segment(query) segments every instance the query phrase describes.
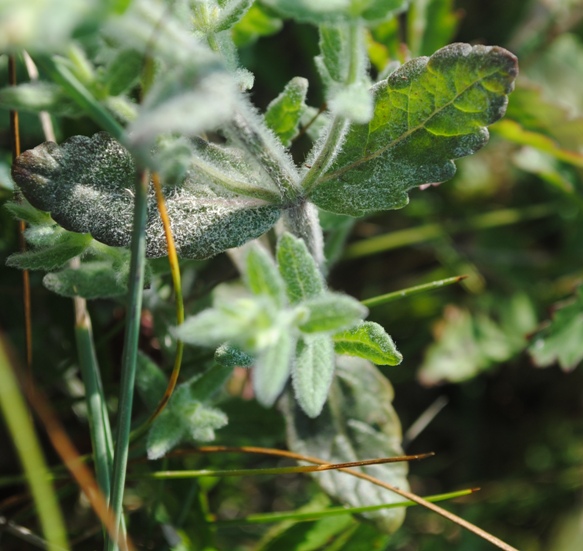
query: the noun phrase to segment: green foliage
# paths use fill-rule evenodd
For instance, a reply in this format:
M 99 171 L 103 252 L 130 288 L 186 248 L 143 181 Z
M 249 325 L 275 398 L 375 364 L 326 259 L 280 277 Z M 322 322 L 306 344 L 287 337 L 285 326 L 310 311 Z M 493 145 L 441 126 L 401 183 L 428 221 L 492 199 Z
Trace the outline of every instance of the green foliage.
M 401 429 L 395 412 L 392 406 L 393 390 L 389 382 L 366 360 L 354 358 L 338 358 L 336 366 L 337 375 L 332 385 L 329 398 L 320 415 L 313 419 L 308 417 L 288 399 L 285 403 L 286 420 L 291 448 L 297 452 L 318 457 L 330 463 L 354 461 L 358 458 L 401 455 Z M 327 471 L 317 474 L 317 482 L 335 499 L 346 505 L 361 506 L 387 503 L 400 498 L 383 489 L 337 471 Z M 396 463 L 390 465 L 363 467 L 356 469 L 401 488 L 407 488 L 407 463 Z M 366 514 L 366 518 L 373 521 L 384 532 L 394 532 L 402 522 L 404 511 L 390 509 Z
M 305 102 L 308 86 L 308 81 L 300 77 L 295 77 L 286 86 L 280 95 L 271 102 L 268 106 L 265 115 L 265 121 L 267 125 L 279 138 L 286 147 L 290 145 L 292 140 L 298 133 L 298 126 L 307 106 Z
M 581 345 L 581 337 L 583 333 L 583 288 L 579 287 L 574 297 L 570 300 L 556 305 L 552 320 L 543 329 L 533 336 L 529 351 L 533 359 L 538 366 L 545 367 L 558 362 L 563 370 L 569 371 L 575 368 L 583 359 L 583 351 Z
M 333 212 L 357 216 L 372 211 L 400 208 L 408 203 L 407 190 L 419 184 L 443 181 L 452 177 L 456 171 L 452 160 L 475 152 L 486 143 L 488 136 L 485 126 L 498 120 L 504 113 L 507 101 L 506 95 L 512 90 L 512 84 L 517 72 L 516 60 L 512 54 L 499 48 L 456 44 L 445 47 L 430 58 L 419 58 L 404 65 L 374 87 L 375 113 L 369 124 L 351 126 L 344 147 L 311 191 L 310 198 L 320 207 Z
M 402 356 L 398 351 L 392 339 L 379 324 L 372 322 L 364 322 L 349 330 L 334 334 L 334 345 L 336 353 L 352 356 L 358 356 L 378 365 L 398 365 L 402 360 Z

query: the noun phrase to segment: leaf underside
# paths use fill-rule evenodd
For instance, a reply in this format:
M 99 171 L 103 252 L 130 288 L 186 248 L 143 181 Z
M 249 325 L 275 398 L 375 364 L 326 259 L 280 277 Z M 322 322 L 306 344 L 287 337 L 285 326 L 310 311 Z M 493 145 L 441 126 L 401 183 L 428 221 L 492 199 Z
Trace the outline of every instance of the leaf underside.
M 309 418 L 288 394 L 284 403 L 289 448 L 296 452 L 317 457 L 331 463 L 353 461 L 377 457 L 402 455 L 400 422 L 392 406 L 393 390 L 388 380 L 368 361 L 358 358 L 337 357 L 336 374 L 327 401 L 320 415 L 313 419 Z M 336 471 L 318 473 L 316 480 L 330 496 L 349 506 L 361 506 L 381 504 L 399 500 L 398 496 L 367 481 Z M 362 471 L 400 488 L 408 488 L 406 463 L 394 463 L 354 469 Z M 391 534 L 400 526 L 404 517 L 404 509 L 388 509 L 365 515 L 383 531 Z
M 136 170 L 130 153 L 106 133 L 98 133 L 92 137 L 76 136 L 59 146 L 48 141 L 18 157 L 13 167 L 13 177 L 33 206 L 50 213 L 59 224 L 70 231 L 90 234 L 99 241 L 112 246 L 129 246 L 131 240 L 133 212 L 133 188 L 136 177 Z M 215 255 L 229 248 L 236 247 L 263 234 L 276 222 L 280 214 L 279 207 L 260 200 L 234 194 L 206 181 L 197 181 L 194 172 L 188 172 L 182 185 L 164 190 L 166 204 L 178 253 L 182 257 L 202 259 Z M 150 190 L 146 233 L 148 257 L 160 257 L 166 254 L 166 241 L 153 190 Z
M 359 216 L 372 211 L 401 208 L 408 203 L 407 191 L 413 187 L 426 183 L 442 182 L 452 177 L 456 171 L 453 160 L 474 153 L 488 141 L 487 126 L 503 116 L 517 71 L 516 57 L 503 48 L 454 44 L 441 49 L 429 58 L 421 57 L 407 63 L 373 88 L 375 103 L 374 116 L 368 124 L 351 125 L 342 150 L 312 190 L 310 198 L 319 207 L 336 213 Z

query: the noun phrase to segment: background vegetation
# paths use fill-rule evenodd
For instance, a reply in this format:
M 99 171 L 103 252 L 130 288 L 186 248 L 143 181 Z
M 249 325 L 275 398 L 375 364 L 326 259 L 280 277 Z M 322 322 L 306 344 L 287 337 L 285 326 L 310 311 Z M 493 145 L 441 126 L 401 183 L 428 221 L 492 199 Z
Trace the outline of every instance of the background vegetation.
M 380 26 L 371 32 L 369 50 L 374 71 L 382 70 L 387 61 L 407 59 L 406 43 L 415 55 L 428 55 L 446 43 L 456 41 L 502 45 L 519 56 L 521 73 L 505 119 L 492 128 L 490 144 L 474 156 L 458 161 L 458 173 L 451 182 L 412 193 L 408 208 L 358 220 L 349 230 L 347 245 L 331 273 L 330 286 L 360 299 L 455 275 L 468 275 L 462 284 L 408 297 L 371 309 L 370 319 L 383 325 L 396 341 L 405 359 L 401 365 L 383 370 L 395 388 L 394 405 L 404 428 L 406 453 L 436 452 L 436 457 L 409 466 L 411 487 L 419 496 L 481 486 L 481 491 L 447 507 L 523 551 L 578 550 L 583 544 L 582 466 L 583 462 L 583 371 L 576 367 L 583 356 L 583 299 L 575 292 L 583 277 L 583 31 L 581 2 L 565 0 L 461 1 L 412 1 L 415 10 L 399 18 L 394 28 Z M 322 522 L 267 529 L 263 526 L 203 526 L 202 517 L 209 510 L 224 520 L 262 511 L 289 510 L 324 499 L 316 484 L 304 475 L 234 479 L 129 483 L 126 499 L 136 543 L 148 549 L 206 549 L 216 535 L 219 550 L 270 549 L 364 549 L 362 542 L 376 542 L 377 548 L 403 551 L 486 550 L 492 546 L 422 508 L 409 509 L 404 526 L 389 538 L 362 524 L 341 543 L 337 533 Z M 73 311 L 70 301 L 44 289 L 41 273 L 31 272 L 34 378 L 46 393 L 81 454 L 91 451 L 75 344 Z M 273 18 L 268 10 L 260 13 L 264 27 L 247 19 L 237 29 L 241 63 L 257 76 L 251 99 L 262 111 L 294 75 L 310 79 L 308 104 L 319 107 L 324 101 L 312 59 L 318 52 L 318 34 L 313 27 Z M 268 413 L 247 396 L 246 373 L 240 369 L 230 381 L 221 405 L 231 422 L 215 434 L 220 444 L 285 447 L 283 422 L 274 409 Z M 18 227 L 6 209 L 0 209 L 0 328 L 22 359 L 25 348 L 20 271 L 4 267 L 5 259 L 18 248 Z M 96 300 L 89 304 L 106 394 L 115 410 L 125 308 L 120 300 Z M 155 295 L 146 293 L 140 338 L 141 349 L 165 368 L 173 358 L 162 339 L 174 316 L 169 275 L 161 275 Z M 222 282 L 236 279 L 237 271 L 224 254 L 206 261 L 182 263 L 184 297 L 191 312 L 208 304 L 208 292 Z M 75 549 L 93 549 L 100 529 L 74 483 L 65 480 L 56 483 Z M 167 468 L 249 468 L 275 465 L 274 459 L 222 454 L 165 459 Z M 36 531 L 31 500 L 23 487 L 1 481 L 0 515 Z M 0 200 L 12 199 L 8 111 L 0 120 Z M 87 118 L 54 117 L 59 142 L 75 134 L 91 135 L 99 129 Z M 6 477 L 20 470 L 4 425 L 0 425 L 0 472 Z M 21 114 L 23 150 L 45 141 L 36 114 Z M 434 34 L 416 35 L 413 24 L 424 6 L 431 5 Z M 444 406 L 419 436 L 407 431 L 421 414 L 434 404 Z M 209 351 L 190 349 L 184 360 L 185 375 L 194 374 Z M 1 549 L 24 549 L 24 542 L 0 525 Z M 309 145 L 304 136 L 293 145 L 293 155 L 301 163 Z M 7 56 L 0 57 L 0 79 L 7 84 Z M 51 466 L 60 462 L 48 444 L 43 449 Z M 28 79 L 23 63 L 19 63 L 19 82 Z M 344 227 L 335 222 L 332 238 Z

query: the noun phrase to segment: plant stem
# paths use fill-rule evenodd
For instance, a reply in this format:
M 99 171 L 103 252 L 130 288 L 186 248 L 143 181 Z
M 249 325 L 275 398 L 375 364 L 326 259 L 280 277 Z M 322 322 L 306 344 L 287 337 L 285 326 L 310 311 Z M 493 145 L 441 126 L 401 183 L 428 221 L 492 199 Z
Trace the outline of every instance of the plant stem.
M 111 507 L 114 516 L 115 526 L 119 529 L 122 512 L 122 505 L 127 465 L 131 419 L 131 415 L 134 391 L 141 309 L 144 283 L 145 251 L 146 244 L 145 231 L 147 208 L 147 197 L 149 182 L 149 172 L 142 169 L 137 178 L 135 188 L 134 219 L 133 223 L 130 266 L 126 328 L 124 343 L 120 393 L 112 481 Z M 109 551 L 117 550 L 118 546 L 115 539 L 108 538 L 106 545 Z
M 308 249 L 316 261 L 322 271 L 325 265 L 323 234 L 319 221 L 317 209 L 314 205 L 308 202 L 303 202 L 298 205 L 284 211 L 282 219 L 284 227 L 292 234 L 304 240 Z
M 30 415 L 15 377 L 4 341 L 0 340 L 0 398 L 0 408 L 6 421 L 7 426 L 23 466 L 30 489 L 34 499 L 49 551 L 61 551 L 69 548 L 62 516 L 52 485 L 48 477 L 48 470 L 44 460 L 39 442 L 36 436 Z

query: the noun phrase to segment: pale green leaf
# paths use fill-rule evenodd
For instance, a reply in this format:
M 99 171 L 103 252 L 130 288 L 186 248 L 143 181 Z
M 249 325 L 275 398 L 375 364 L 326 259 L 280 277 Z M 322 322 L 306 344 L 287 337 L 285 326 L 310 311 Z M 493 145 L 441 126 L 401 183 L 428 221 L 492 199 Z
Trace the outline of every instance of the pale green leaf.
M 386 332 L 383 327 L 374 322 L 367 321 L 361 323 L 357 326 L 353 328 L 333 335 L 334 345 L 336 353 L 351 356 L 357 356 L 368 360 L 378 365 L 398 365 L 402 360 L 402 356 L 398 351 L 392 339 Z
M 338 357 L 335 376 L 328 399 L 320 415 L 314 419 L 307 417 L 288 394 L 284 403 L 285 417 L 288 429 L 288 444 L 291 450 L 303 454 L 316 456 L 330 463 L 352 461 L 377 457 L 402 455 L 400 423 L 392 406 L 393 390 L 387 379 L 369 362 L 358 358 Z M 399 501 L 400 497 L 374 485 L 336 471 L 317 473 L 315 480 L 332 498 L 350 506 L 374 505 Z M 408 489 L 406 462 L 357 468 L 402 489 Z M 392 533 L 399 527 L 404 517 L 404 509 L 388 509 L 364 515 L 367 519 L 372 520 L 381 531 Z
M 312 200 L 320 207 L 335 212 L 357 216 L 373 211 L 404 207 L 408 201 L 407 190 L 420 184 L 444 181 L 452 177 L 455 171 L 454 159 L 473 153 L 485 144 L 488 138 L 486 126 L 498 120 L 505 112 L 508 94 L 512 89 L 517 70 L 516 59 L 511 53 L 499 47 L 472 46 L 461 44 L 455 44 L 441 49 L 430 58 L 417 58 L 403 65 L 383 81 L 374 86 L 375 112 L 372 121 L 364 125 L 353 124 L 349 130 L 342 150 L 309 192 Z
M 251 292 L 257 295 L 264 295 L 270 297 L 279 308 L 285 304 L 285 292 L 284 283 L 270 254 L 261 245 L 256 245 L 250 249 L 246 257 L 245 272 L 246 283 Z
M 9 202 L 2 205 L 16 218 L 24 221 L 31 225 L 49 225 L 54 223 L 48 214 L 35 208 L 27 202 Z
M 81 254 L 88 248 L 91 243 L 92 239 L 90 235 L 67 232 L 60 235 L 57 241 L 53 244 L 46 247 L 30 250 L 20 253 L 15 253 L 8 257 L 6 264 L 11 267 L 22 269 L 52 271 L 62 266 L 69 260 Z
M 242 19 L 253 3 L 253 0 L 219 0 L 219 4 L 221 7 L 219 14 L 219 18 L 214 28 L 214 32 L 224 31 L 230 29 Z
M 279 240 L 277 250 L 277 261 L 279 271 L 284 280 L 288 297 L 292 304 L 317 296 L 324 292 L 325 284 L 321 273 L 315 261 L 309 252 L 304 241 L 286 232 Z
M 232 28 L 232 34 L 235 44 L 239 47 L 244 46 L 256 41 L 259 37 L 272 35 L 276 33 L 282 28 L 283 24 L 282 20 L 274 16 L 256 1 L 240 21 Z
M 285 87 L 281 94 L 268 105 L 265 115 L 265 121 L 267 125 L 280 139 L 286 147 L 290 145 L 292 140 L 298 133 L 298 127 L 302 116 L 306 108 L 305 100 L 308 88 L 308 82 L 305 78 L 299 77 L 294 77 Z
M 290 374 L 290 370 L 295 350 L 295 336 L 286 328 L 278 328 L 276 336 L 270 346 L 268 346 L 258 355 L 255 366 L 253 370 L 253 386 L 257 400 L 265 407 L 270 407 L 280 395 L 284 388 Z
M 331 337 L 324 335 L 302 337 L 298 343 L 296 357 L 292 367 L 292 381 L 296 400 L 306 415 L 313 418 L 319 415 L 327 398 L 335 367 L 334 348 Z
M 97 261 L 93 262 L 84 262 L 77 268 L 68 268 L 45 275 L 43 279 L 43 285 L 51 291 L 63 296 L 72 297 L 78 296 L 87 299 L 106 298 L 124 295 L 127 291 L 127 285 L 125 281 L 121 282 L 115 273 L 111 262 Z
M 407 7 L 408 0 L 321 0 L 317 1 L 311 0 L 263 0 L 263 3 L 275 9 L 284 15 L 301 21 L 316 24 L 341 22 L 361 18 L 370 23 L 379 22 L 390 18 Z
M 583 286 L 580 286 L 573 298 L 565 303 L 556 305 L 553 317 L 549 324 L 534 336 L 528 350 L 536 364 L 543 367 L 551 365 L 557 362 L 563 370 L 569 371 L 575 368 L 583 359 L 583 319 Z
M 148 459 L 153 460 L 158 459 L 162 457 L 182 440 L 185 430 L 182 420 L 175 415 L 170 414 L 167 407 L 155 420 L 149 430 L 147 438 L 147 451 Z
M 130 246 L 133 215 L 133 188 L 136 177 L 136 170 L 132 158 L 127 150 L 105 133 L 99 133 L 90 138 L 79 136 L 73 137 L 61 146 L 48 142 L 22 154 L 16 161 L 13 168 L 14 178 L 32 205 L 51 214 L 54 219 L 65 228 L 76 232 L 89 233 L 97 240 L 112 246 Z M 259 236 L 269 229 L 279 217 L 279 208 L 258 200 L 238 196 L 214 185 L 195 180 L 196 175 L 190 173 L 180 186 L 165 188 L 166 205 L 178 254 L 190 258 L 206 258 Z M 148 257 L 158 257 L 167 254 L 165 235 L 155 202 L 154 192 L 150 190 L 146 236 Z
M 0 89 L 0 106 L 4 109 L 37 113 L 41 111 L 48 111 L 53 115 L 57 115 L 73 117 L 82 115 L 82 111 L 63 91 L 59 86 L 46 82 L 39 81 L 35 82 L 23 83 L 16 86 L 8 86 Z
M 308 309 L 309 315 L 308 319 L 299 325 L 299 329 L 305 333 L 317 333 L 324 332 L 328 333 L 341 331 L 357 324 L 361 319 L 367 315 L 368 309 L 355 299 L 347 295 L 336 293 L 327 292 L 319 296 L 305 300 L 301 305 Z

